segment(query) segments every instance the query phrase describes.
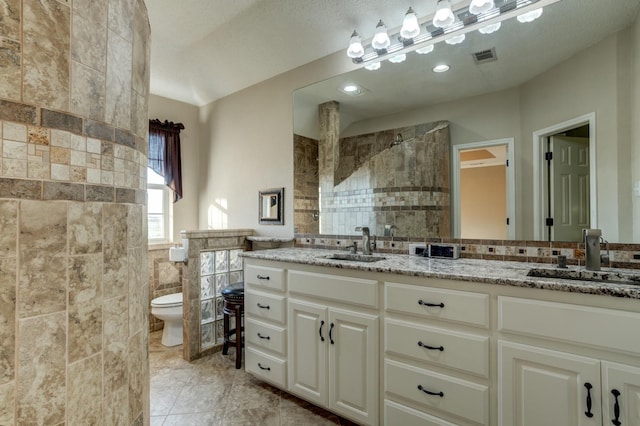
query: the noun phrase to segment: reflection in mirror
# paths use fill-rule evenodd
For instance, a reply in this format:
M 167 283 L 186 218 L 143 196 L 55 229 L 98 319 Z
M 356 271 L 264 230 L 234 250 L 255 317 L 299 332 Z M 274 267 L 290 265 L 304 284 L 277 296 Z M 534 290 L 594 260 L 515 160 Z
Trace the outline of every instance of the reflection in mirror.
M 567 220 L 601 230 L 609 242 L 640 242 L 640 127 L 635 124 L 640 113 L 640 24 L 638 17 L 639 0 L 562 0 L 545 8 L 544 14 L 534 22 L 523 24 L 514 19 L 504 21 L 499 31 L 492 34 L 469 32 L 464 43 L 452 46 L 439 42 L 428 55 L 408 54 L 406 62 L 395 64 L 384 61 L 376 72 L 361 69 L 297 90 L 294 95 L 295 182 L 294 206 L 296 233 L 335 233 L 331 217 L 340 213 L 322 210 L 323 177 L 339 184 L 348 149 L 340 145 L 354 137 L 395 132 L 409 139 L 403 130 L 422 123 L 449 122 L 450 146 L 509 139 L 514 140 L 514 212 L 507 217 L 513 228 L 513 239 L 573 240 L 577 234 L 573 229 L 565 233 L 556 225 Z M 555 195 L 546 191 L 550 182 L 548 170 L 545 155 L 548 145 L 559 145 L 556 136 L 588 125 L 589 149 L 580 154 L 579 161 L 588 161 L 588 173 L 577 174 L 578 186 L 556 186 Z M 393 226 L 395 235 L 419 239 L 428 236 L 424 227 L 402 225 L 386 218 L 382 224 L 363 218 L 361 225 L 369 225 L 380 236 Z M 460 205 L 456 204 L 456 194 L 451 193 L 450 237 L 458 237 Z M 311 141 L 333 140 L 337 149 L 327 153 L 318 152 Z M 568 190 L 581 194 L 583 204 L 569 203 L 556 195 Z M 350 97 L 338 89 L 345 83 L 357 84 L 362 90 L 360 96 Z M 433 73 L 433 66 L 445 63 L 451 67 L 447 73 Z M 494 52 L 489 61 L 476 61 L 482 52 Z M 321 111 L 320 105 L 336 103 L 336 111 Z M 573 211 L 574 204 L 581 212 L 575 219 L 563 214 Z M 453 181 L 462 171 L 451 168 L 448 178 Z M 336 123 L 332 130 L 322 124 L 324 119 Z M 377 191 L 374 175 L 367 189 Z M 405 158 L 420 161 L 411 152 L 405 151 Z M 398 186 L 382 179 L 385 188 Z M 395 175 L 393 163 L 386 171 Z M 301 165 L 313 175 L 303 175 Z M 553 219 L 554 227 L 550 229 L 548 219 Z M 332 166 L 334 174 L 324 173 Z M 407 144 L 394 147 L 402 151 Z
M 284 224 L 283 217 L 283 198 L 284 188 L 277 189 L 264 190 L 259 192 L 259 224 L 269 224 L 280 225 Z

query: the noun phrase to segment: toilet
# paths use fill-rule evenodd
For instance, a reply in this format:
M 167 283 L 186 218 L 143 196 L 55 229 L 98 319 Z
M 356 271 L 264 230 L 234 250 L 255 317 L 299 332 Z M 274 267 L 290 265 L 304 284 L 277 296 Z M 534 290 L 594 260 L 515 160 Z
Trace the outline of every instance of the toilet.
M 159 319 L 164 321 L 164 328 L 161 343 L 165 346 L 171 347 L 179 345 L 183 343 L 183 297 L 182 293 L 175 293 L 153 299 L 151 303 L 151 313 Z

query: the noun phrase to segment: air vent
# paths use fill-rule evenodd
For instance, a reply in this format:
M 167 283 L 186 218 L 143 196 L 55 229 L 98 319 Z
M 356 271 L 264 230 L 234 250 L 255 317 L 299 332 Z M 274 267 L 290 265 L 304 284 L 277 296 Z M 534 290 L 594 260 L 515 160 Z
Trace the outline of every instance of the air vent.
M 497 60 L 497 56 L 495 51 L 495 47 L 490 49 L 481 51 L 473 53 L 474 60 L 477 64 L 481 64 L 489 62 L 496 61 Z

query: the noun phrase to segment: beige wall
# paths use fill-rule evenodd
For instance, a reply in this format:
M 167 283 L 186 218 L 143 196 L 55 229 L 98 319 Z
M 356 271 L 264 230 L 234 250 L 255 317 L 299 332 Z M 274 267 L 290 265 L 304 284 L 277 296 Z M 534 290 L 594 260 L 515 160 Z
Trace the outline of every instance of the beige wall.
M 506 219 L 507 215 L 506 196 L 506 170 L 505 165 L 497 166 L 469 168 L 461 169 L 460 176 L 461 222 L 461 237 L 476 239 L 507 239 Z
M 198 176 L 200 164 L 198 160 L 201 142 L 199 115 L 199 108 L 195 106 L 155 95 L 150 95 L 148 115 L 150 119 L 167 120 L 184 124 L 185 129 L 180 132 L 182 161 L 183 187 L 183 198 L 173 205 L 173 223 L 172 242 L 180 242 L 180 230 L 198 230 L 198 208 L 199 188 Z
M 631 30 L 631 34 L 635 48 L 632 55 L 632 74 L 631 105 L 630 109 L 631 115 L 631 164 L 635 165 L 632 169 L 632 178 L 633 186 L 632 190 L 633 208 L 632 220 L 633 228 L 632 232 L 633 236 L 633 241 L 640 241 L 640 165 L 640 134 L 640 15 Z
M 630 56 L 638 63 L 635 53 L 640 47 L 636 30 L 615 35 L 580 53 L 520 87 L 396 115 L 378 118 L 374 124 L 365 122 L 351 124 L 347 132 L 354 135 L 361 130 L 373 131 L 411 125 L 422 122 L 441 120 L 450 120 L 452 144 L 474 142 L 513 137 L 515 141 L 516 208 L 516 234 L 519 239 L 533 238 L 532 135 L 534 131 L 592 112 L 596 113 L 597 160 L 598 224 L 610 241 L 628 240 L 632 226 L 640 227 L 638 220 L 633 221 L 625 204 L 618 208 L 619 202 L 629 195 L 631 187 L 629 175 L 618 174 L 619 169 L 628 170 L 631 139 L 629 131 L 624 132 L 625 118 L 618 118 L 618 111 L 631 111 L 632 101 L 639 104 L 638 73 L 629 72 Z M 339 53 L 283 74 L 220 100 L 201 109 L 204 126 L 202 134 L 204 143 L 201 151 L 199 223 L 201 228 L 223 228 L 252 227 L 260 234 L 289 235 L 293 234 L 293 193 L 292 93 L 294 89 L 349 70 L 351 64 Z M 258 189 L 285 186 L 285 227 L 257 226 L 257 193 Z M 640 132 L 637 123 L 634 128 L 634 141 Z M 640 156 L 636 141 L 633 155 Z M 634 97 L 624 96 L 633 88 Z M 618 76 L 627 78 L 618 83 Z

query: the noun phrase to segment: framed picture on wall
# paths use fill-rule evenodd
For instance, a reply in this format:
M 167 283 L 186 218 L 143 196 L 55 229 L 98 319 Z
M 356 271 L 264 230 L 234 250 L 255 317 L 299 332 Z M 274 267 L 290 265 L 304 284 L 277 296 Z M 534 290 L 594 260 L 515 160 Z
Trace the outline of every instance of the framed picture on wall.
M 277 188 L 273 189 L 270 189 L 259 191 L 259 223 L 269 225 L 284 225 L 284 198 L 284 188 Z

